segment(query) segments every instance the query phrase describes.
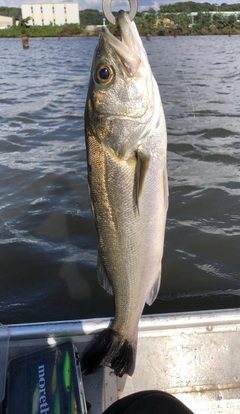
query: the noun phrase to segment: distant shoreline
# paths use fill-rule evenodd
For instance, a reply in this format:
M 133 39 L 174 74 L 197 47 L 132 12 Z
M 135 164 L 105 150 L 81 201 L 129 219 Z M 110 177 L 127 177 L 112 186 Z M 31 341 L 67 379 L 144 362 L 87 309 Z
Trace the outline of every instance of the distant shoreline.
M 99 36 L 101 28 L 97 28 L 93 31 L 86 30 L 75 24 L 69 24 L 62 26 L 31 26 L 23 29 L 17 26 L 13 26 L 8 29 L 0 29 L 0 38 L 21 38 L 28 34 L 29 38 L 40 38 L 85 37 L 94 37 Z M 223 28 L 218 28 L 214 25 L 207 27 L 200 27 L 197 25 L 189 27 L 175 27 L 168 28 L 164 27 L 151 30 L 144 29 L 140 26 L 138 29 L 141 36 L 143 37 L 149 34 L 154 37 L 157 36 L 171 36 L 175 37 L 184 36 L 193 36 L 226 35 L 231 36 L 240 34 L 240 28 L 227 26 Z M 117 34 L 116 26 L 110 25 L 108 27 L 113 34 Z
M 154 34 L 149 37 L 185 37 L 206 36 L 227 36 L 232 37 L 230 36 L 240 35 L 240 29 L 238 32 L 229 30 L 229 31 L 214 33 L 210 32 L 206 33 L 179 33 L 177 32 L 176 34 L 172 33 L 160 34 Z M 93 34 L 89 33 L 91 34 L 87 36 L 86 34 L 73 35 L 67 36 L 69 35 L 61 35 L 61 38 L 85 38 L 87 39 L 93 37 L 97 37 L 100 35 L 98 34 Z M 58 36 L 33 36 L 29 35 L 29 40 L 34 39 L 58 39 Z M 21 36 L 1 36 L 0 34 L 0 39 L 20 39 L 23 37 Z M 146 35 L 141 35 L 141 37 L 146 37 Z

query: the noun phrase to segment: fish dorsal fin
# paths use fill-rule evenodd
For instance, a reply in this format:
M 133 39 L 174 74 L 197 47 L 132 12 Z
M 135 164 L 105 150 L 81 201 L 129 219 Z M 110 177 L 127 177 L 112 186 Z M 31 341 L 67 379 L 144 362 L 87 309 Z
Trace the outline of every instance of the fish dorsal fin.
M 97 267 L 97 275 L 99 283 L 107 292 L 113 295 L 113 288 L 110 282 L 108 277 L 104 266 L 102 263 L 100 256 L 98 254 Z
M 136 205 L 139 213 L 139 199 L 143 188 L 144 182 L 149 165 L 150 161 L 150 156 L 146 151 L 139 147 L 136 152 L 136 156 L 137 162 L 136 161 L 135 180 L 135 187 L 136 201 Z
M 150 307 L 155 300 L 158 294 L 160 286 L 161 276 L 161 272 L 160 270 L 159 275 L 152 288 L 146 300 L 146 302 Z

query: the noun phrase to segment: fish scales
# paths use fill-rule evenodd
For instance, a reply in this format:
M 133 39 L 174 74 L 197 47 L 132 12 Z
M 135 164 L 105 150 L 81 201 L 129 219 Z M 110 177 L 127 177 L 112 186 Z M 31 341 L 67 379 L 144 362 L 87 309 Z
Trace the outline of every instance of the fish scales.
M 86 374 L 90 373 L 100 365 L 112 367 L 116 375 L 121 376 L 125 373 L 132 375 L 134 371 L 137 345 L 138 325 L 145 303 L 151 304 L 157 296 L 160 284 L 161 269 L 168 198 L 166 163 L 166 148 L 167 144 L 165 119 L 158 88 L 150 68 L 146 54 L 134 23 L 130 22 L 126 13 L 119 11 L 118 20 L 121 32 L 121 41 L 112 36 L 107 29 L 103 28 L 93 60 L 85 113 L 85 123 L 89 187 L 92 206 L 98 237 L 98 261 L 97 270 L 99 282 L 106 290 L 114 295 L 115 305 L 115 317 L 109 328 L 101 333 L 98 339 L 82 358 L 82 369 Z

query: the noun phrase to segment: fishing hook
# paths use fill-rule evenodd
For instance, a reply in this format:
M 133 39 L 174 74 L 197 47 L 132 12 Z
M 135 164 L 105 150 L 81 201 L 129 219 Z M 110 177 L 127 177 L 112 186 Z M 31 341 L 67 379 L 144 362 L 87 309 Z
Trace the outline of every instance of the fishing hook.
M 103 0 L 103 11 L 106 17 L 112 24 L 116 24 L 116 20 L 114 15 L 112 13 L 111 8 L 111 4 L 112 0 Z M 138 1 L 136 0 L 127 0 L 129 1 L 130 9 L 129 16 L 130 20 L 133 20 L 137 12 L 138 5 Z

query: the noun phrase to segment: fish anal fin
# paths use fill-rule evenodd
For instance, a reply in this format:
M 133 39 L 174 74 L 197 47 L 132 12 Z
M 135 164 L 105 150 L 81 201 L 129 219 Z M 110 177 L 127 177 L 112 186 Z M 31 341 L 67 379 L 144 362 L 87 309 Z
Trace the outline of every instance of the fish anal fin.
M 139 147 L 136 152 L 136 156 L 137 162 L 136 161 L 135 180 L 135 185 L 136 205 L 139 213 L 139 200 L 143 188 L 146 175 L 149 165 L 150 161 L 150 157 L 149 153 L 140 147 Z
M 155 282 L 146 300 L 146 302 L 150 307 L 157 297 L 159 291 L 161 279 L 161 274 L 160 272 L 159 276 Z
M 113 288 L 110 282 L 108 277 L 104 266 L 102 263 L 100 256 L 98 254 L 97 267 L 97 275 L 99 283 L 107 292 L 113 295 Z

